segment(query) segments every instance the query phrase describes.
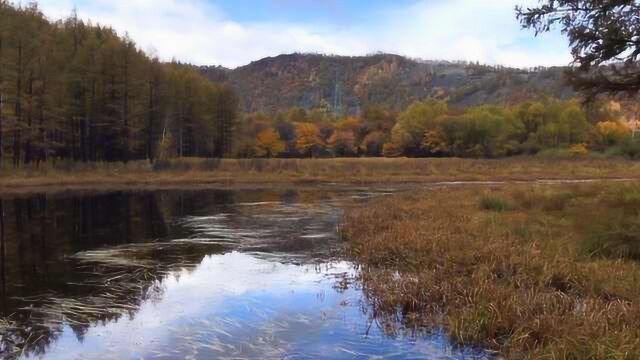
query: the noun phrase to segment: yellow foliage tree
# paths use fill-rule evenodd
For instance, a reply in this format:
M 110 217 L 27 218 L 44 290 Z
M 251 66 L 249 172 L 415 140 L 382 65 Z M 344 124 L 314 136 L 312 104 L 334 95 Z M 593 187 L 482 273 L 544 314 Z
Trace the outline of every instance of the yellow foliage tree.
M 337 130 L 354 132 L 355 133 L 358 129 L 362 127 L 362 125 L 359 119 L 354 117 L 348 117 L 337 123 L 335 127 L 336 127 Z
M 448 140 L 445 133 L 439 129 L 435 129 L 433 130 L 427 130 L 424 137 L 423 146 L 425 149 L 431 153 L 449 153 L 449 147 Z
M 280 138 L 279 134 L 275 130 L 271 128 L 267 128 L 259 133 L 257 136 L 256 147 L 257 156 L 270 157 L 277 155 L 285 150 L 285 144 Z
M 605 145 L 612 145 L 619 142 L 630 134 L 631 130 L 627 125 L 617 121 L 604 121 L 597 124 L 597 129 Z
M 315 151 L 316 151 L 323 146 L 322 140 L 320 138 L 320 133 L 319 129 L 315 124 L 311 123 L 298 123 L 296 126 L 296 143 L 295 141 L 296 149 L 305 155 L 313 156 Z
M 569 151 L 570 155 L 574 158 L 580 157 L 585 155 L 589 152 L 585 143 L 576 143 L 578 144 L 574 144 L 569 147 Z

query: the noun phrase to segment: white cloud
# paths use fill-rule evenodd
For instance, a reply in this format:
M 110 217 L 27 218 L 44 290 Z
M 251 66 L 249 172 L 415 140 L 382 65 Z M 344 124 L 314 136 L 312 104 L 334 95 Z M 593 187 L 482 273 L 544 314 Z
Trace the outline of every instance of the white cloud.
M 521 29 L 515 17 L 514 5 L 532 3 L 532 0 L 458 0 L 436 1 L 424 0 L 406 9 L 399 10 L 395 17 L 404 21 L 397 20 L 388 36 L 386 43 L 391 45 L 388 50 L 403 53 L 411 56 L 432 59 L 461 60 L 478 61 L 485 63 L 526 67 L 538 65 L 552 65 L 565 64 L 570 61 L 566 42 L 557 34 L 547 34 L 534 40 L 532 33 Z M 393 39 L 398 39 L 394 45 Z
M 127 32 L 142 49 L 154 48 L 163 59 L 175 58 L 187 62 L 235 67 L 263 57 L 298 51 L 350 55 L 358 55 L 380 51 L 390 52 L 427 59 L 467 60 L 512 66 L 563 65 L 571 61 L 566 42 L 560 35 L 550 34 L 533 40 L 533 33 L 520 30 L 514 14 L 515 3 L 535 3 L 536 0 L 423 0 L 406 7 L 373 15 L 371 20 L 376 24 L 354 24 L 347 27 L 328 24 L 322 26 L 299 23 L 250 22 L 242 23 L 231 19 L 216 7 L 202 0 L 98 0 L 78 5 L 80 17 L 113 26 L 119 33 Z M 49 17 L 56 18 L 69 14 L 74 5 L 73 0 L 42 0 L 39 5 Z

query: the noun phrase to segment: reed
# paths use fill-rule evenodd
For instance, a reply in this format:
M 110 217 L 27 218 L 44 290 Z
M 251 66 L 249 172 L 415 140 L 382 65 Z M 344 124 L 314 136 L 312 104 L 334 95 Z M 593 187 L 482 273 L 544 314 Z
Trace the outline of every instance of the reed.
M 347 208 L 342 233 L 355 260 L 363 265 L 362 282 L 368 299 L 381 317 L 395 318 L 399 313 L 407 326 L 443 327 L 457 343 L 479 345 L 501 353 L 508 358 L 593 359 L 640 359 L 640 264 L 636 253 L 640 232 L 638 227 L 627 227 L 627 220 L 610 221 L 615 218 L 638 220 L 640 212 L 640 185 L 598 183 L 579 185 L 513 185 L 490 188 L 463 188 L 405 194 L 373 201 L 365 207 Z M 495 204 L 509 204 L 509 211 L 495 211 L 504 207 Z M 597 238 L 598 251 L 593 251 L 593 237 Z

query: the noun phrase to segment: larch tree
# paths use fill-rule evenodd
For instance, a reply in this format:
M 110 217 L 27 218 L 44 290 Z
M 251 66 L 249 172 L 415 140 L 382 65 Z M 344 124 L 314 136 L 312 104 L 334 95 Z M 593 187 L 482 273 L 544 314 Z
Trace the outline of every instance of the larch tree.
M 163 134 L 166 139 L 178 134 L 178 141 L 164 143 L 179 144 L 179 153 L 191 156 L 210 156 L 217 152 L 222 155 L 228 152 L 237 114 L 238 101 L 232 89 L 209 81 L 192 66 L 176 63 L 164 63 L 140 51 L 132 40 L 118 35 L 113 29 L 83 22 L 74 11 L 70 17 L 53 23 L 42 14 L 35 4 L 24 7 L 0 0 L 0 162 L 11 157 L 14 166 L 57 159 L 66 159 L 76 161 L 125 161 L 137 159 L 155 159 L 157 150 L 155 146 Z

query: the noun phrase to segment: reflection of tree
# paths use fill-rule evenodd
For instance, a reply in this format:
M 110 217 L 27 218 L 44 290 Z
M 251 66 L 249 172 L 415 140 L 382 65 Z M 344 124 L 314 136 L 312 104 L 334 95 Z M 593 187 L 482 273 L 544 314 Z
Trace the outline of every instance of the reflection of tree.
M 0 199 L 0 281 L 1 291 L 0 295 L 2 298 L 2 313 L 3 315 L 7 313 L 6 305 L 5 301 L 6 295 L 6 283 L 5 266 L 6 268 L 5 259 L 5 237 L 4 214 L 4 206 L 3 201 L 4 200 Z
M 54 196 L 41 194 L 27 197 L 18 196 L 8 200 L 0 200 L 0 275 L 2 282 L 2 303 L 0 327 L 0 357 L 10 357 L 12 353 L 22 348 L 35 354 L 42 353 L 49 342 L 55 340 L 64 322 L 68 323 L 80 338 L 92 322 L 116 320 L 125 312 L 135 312 L 135 308 L 149 295 L 155 279 L 163 273 L 154 267 L 141 269 L 123 267 L 115 268 L 96 262 L 91 263 L 68 257 L 78 251 L 115 245 L 128 238 L 137 241 L 146 241 L 168 236 L 168 226 L 155 194 L 151 193 L 130 194 L 116 193 L 112 194 L 82 194 L 74 196 Z M 112 304 L 105 301 L 105 292 L 119 297 Z M 121 272 L 131 273 L 129 278 L 117 278 Z M 156 252 L 152 252 L 160 260 L 164 258 Z M 120 211 L 128 206 L 130 211 Z
M 163 280 L 166 275 L 180 269 L 193 269 L 207 255 L 233 250 L 259 252 L 275 261 L 313 263 L 333 259 L 341 245 L 334 228 L 341 213 L 329 203 L 337 197 L 335 192 L 314 190 L 308 191 L 286 190 L 273 191 L 255 190 L 158 191 L 154 192 L 63 195 L 41 195 L 17 197 L 0 202 L 0 219 L 2 239 L 0 249 L 3 306 L 0 321 L 0 357 L 11 357 L 23 349 L 29 354 L 43 354 L 49 344 L 61 334 L 64 324 L 69 325 L 81 342 L 89 328 L 97 323 L 115 321 L 124 315 L 134 318 L 143 302 L 160 300 L 164 290 Z

